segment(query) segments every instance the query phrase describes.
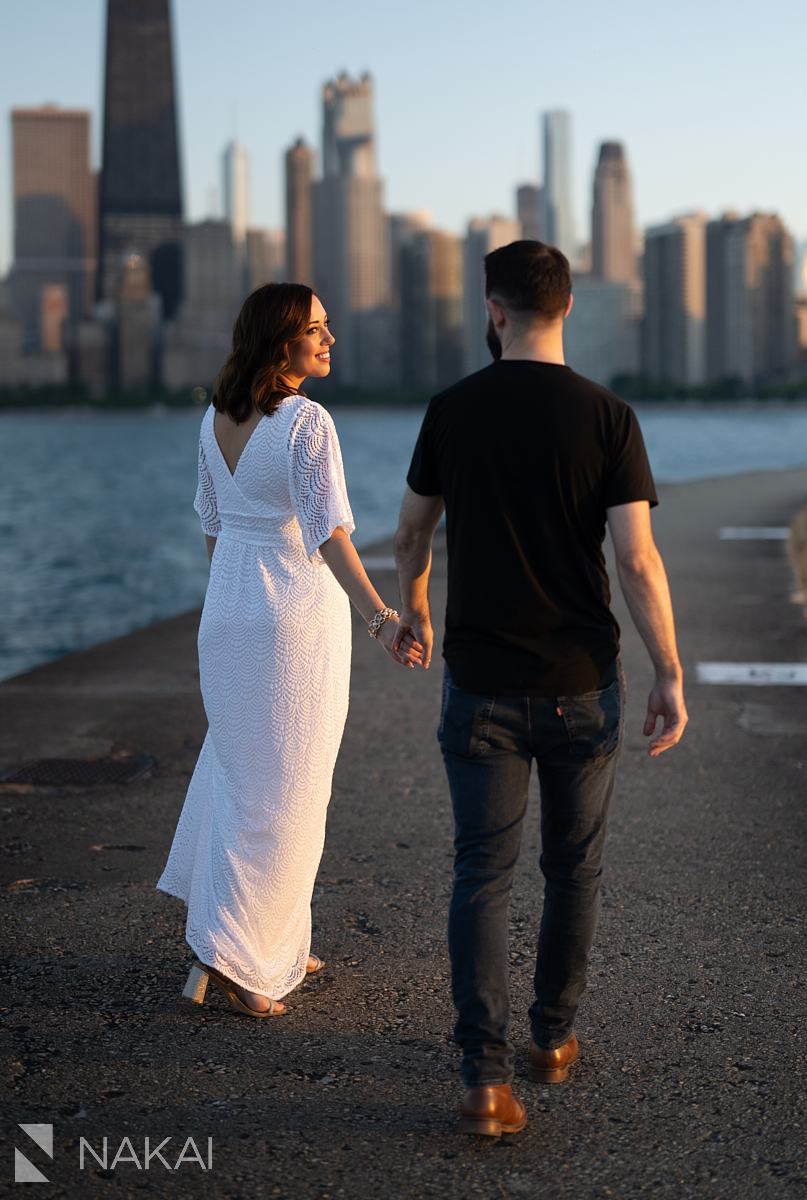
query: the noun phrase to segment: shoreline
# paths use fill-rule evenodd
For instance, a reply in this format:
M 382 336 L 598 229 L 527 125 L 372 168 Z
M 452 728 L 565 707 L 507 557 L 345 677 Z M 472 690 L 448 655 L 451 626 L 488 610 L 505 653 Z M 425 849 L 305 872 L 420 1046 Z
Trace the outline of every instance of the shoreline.
M 0 408 L 0 420 L 10 417 L 31 416 L 41 417 L 58 416 L 67 418 L 79 416 L 106 417 L 137 417 L 157 419 L 174 416 L 188 417 L 197 412 L 201 421 L 208 404 L 176 406 L 166 405 L 158 402 L 148 406 L 121 406 L 107 408 L 89 405 L 24 406 L 15 408 L 10 407 Z M 336 412 L 340 415 L 359 415 L 376 416 L 382 414 L 411 414 L 418 411 L 425 412 L 426 404 L 416 403 L 381 404 L 369 405 L 341 403 L 330 406 L 319 400 L 315 400 L 330 412 Z
M 171 405 L 156 400 L 153 404 L 108 407 L 98 404 L 0 406 L 0 418 L 26 416 L 62 416 L 66 418 L 78 416 L 106 417 L 139 416 L 145 417 L 186 416 L 196 412 L 203 416 L 207 404 L 195 404 Z M 685 412 L 700 411 L 719 414 L 758 412 L 807 412 L 807 398 L 786 399 L 768 399 L 748 398 L 735 400 L 672 399 L 668 400 L 633 400 L 624 402 L 635 410 L 648 413 Z M 314 396 L 314 400 L 330 411 L 347 414 L 377 415 L 383 413 L 411 413 L 419 409 L 425 411 L 428 401 L 371 402 L 367 403 L 341 402 L 331 403 Z

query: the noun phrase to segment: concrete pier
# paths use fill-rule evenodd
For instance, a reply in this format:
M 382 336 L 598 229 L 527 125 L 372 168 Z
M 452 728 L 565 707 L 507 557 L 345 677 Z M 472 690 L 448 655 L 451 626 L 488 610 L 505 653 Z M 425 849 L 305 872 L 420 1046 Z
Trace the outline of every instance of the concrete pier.
M 697 661 L 807 661 L 807 624 L 782 541 L 719 541 L 720 526 L 783 526 L 807 503 L 807 471 L 789 471 L 663 487 L 653 523 L 671 578 L 692 720 L 681 747 L 651 761 L 640 729 L 652 672 L 618 597 L 629 690 L 626 741 L 611 823 L 603 914 L 579 1028 L 581 1057 L 564 1086 L 533 1086 L 525 1076 L 532 961 L 541 906 L 537 802 L 530 811 L 512 904 L 511 961 L 518 1090 L 530 1118 L 524 1133 L 495 1142 L 461 1138 L 454 1131 L 460 1086 L 444 929 L 452 868 L 450 806 L 436 738 L 441 678 L 439 659 L 428 673 L 397 669 L 356 623 L 351 711 L 336 773 L 326 849 L 315 893 L 313 950 L 327 960 L 326 970 L 288 997 L 288 1016 L 259 1023 L 230 1012 L 214 992 L 201 1008 L 180 1000 L 189 962 L 182 905 L 154 891 L 206 726 L 196 679 L 195 612 L 0 683 L 0 766 L 40 757 L 149 753 L 159 760 L 153 773 L 128 787 L 41 795 L 1 789 L 4 955 L 1 1010 L 5 1163 L 0 1193 L 12 1195 L 15 1147 L 48 1179 L 36 1193 L 43 1197 L 138 1196 L 354 1200 L 491 1197 L 670 1198 L 804 1197 L 807 1181 L 804 1008 L 807 688 L 697 685 Z M 53 1124 L 52 1160 L 19 1124 Z M 437 548 L 433 594 L 437 617 L 444 603 L 445 554 Z M 396 602 L 393 573 L 373 572 L 386 602 Z M 144 1170 L 144 1139 L 166 1145 Z M 101 1155 L 107 1138 L 107 1169 L 82 1146 L 82 1137 Z

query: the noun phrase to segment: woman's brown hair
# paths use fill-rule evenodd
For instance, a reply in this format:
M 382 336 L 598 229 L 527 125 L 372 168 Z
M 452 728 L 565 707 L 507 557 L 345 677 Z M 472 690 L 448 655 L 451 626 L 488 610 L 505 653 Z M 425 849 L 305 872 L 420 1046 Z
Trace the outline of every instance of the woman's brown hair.
M 312 289 L 304 285 L 292 283 L 271 283 L 255 289 L 245 300 L 233 328 L 232 349 L 221 369 L 215 383 L 212 401 L 216 410 L 227 414 L 238 424 L 247 420 L 254 406 L 266 416 L 271 416 L 285 397 L 296 393 L 281 377 L 290 364 L 289 346 L 303 339 L 310 325 L 313 294 Z

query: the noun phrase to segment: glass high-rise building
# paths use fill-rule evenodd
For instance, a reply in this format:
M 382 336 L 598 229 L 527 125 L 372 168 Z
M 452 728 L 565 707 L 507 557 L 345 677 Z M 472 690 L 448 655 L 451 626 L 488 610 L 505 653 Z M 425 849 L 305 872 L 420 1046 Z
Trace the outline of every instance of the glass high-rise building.
M 235 245 L 241 248 L 245 247 L 247 231 L 251 223 L 250 169 L 249 152 L 234 138 L 227 145 L 222 155 L 222 203 L 224 219 L 229 223 Z
M 572 193 L 571 140 L 571 114 L 567 111 L 557 110 L 543 114 L 543 207 L 542 240 L 560 249 L 573 265 L 577 257 L 577 244 Z
M 33 109 L 12 110 L 14 217 L 15 222 L 13 284 L 15 307 L 22 321 L 22 346 L 28 352 L 55 348 L 62 338 L 56 317 L 58 293 L 65 318 L 74 329 L 92 306 L 93 278 L 96 267 L 96 179 L 90 168 L 89 137 L 89 113 L 82 110 L 66 110 L 50 105 Z
M 314 287 L 330 316 L 337 345 L 333 357 L 332 381 L 341 385 L 390 386 L 396 382 L 398 365 L 389 348 L 396 342 L 391 304 L 391 273 L 388 219 L 383 208 L 383 182 L 376 174 L 372 78 L 367 74 L 357 81 L 344 74 L 323 87 L 323 177 L 313 185 L 314 263 Z
M 399 283 L 401 326 L 401 381 L 404 387 L 425 387 L 441 390 L 458 381 L 463 373 L 463 240 L 460 236 L 436 230 L 422 229 L 413 231 L 403 242 L 399 251 Z
M 736 213 L 730 212 L 707 224 L 706 233 L 706 368 L 707 379 L 738 378 L 751 387 L 781 378 L 793 367 L 796 357 L 793 317 L 792 279 L 793 243 L 791 236 L 778 215 L 757 213 L 741 219 Z
M 104 100 L 103 157 L 99 194 L 99 299 L 118 301 L 125 253 L 134 249 L 149 262 L 153 289 L 161 296 L 164 317 L 172 317 L 182 297 L 182 206 L 169 6 L 168 0 L 107 0 L 106 60 Z
M 521 225 L 522 239 L 542 241 L 542 216 L 543 202 L 542 189 L 538 186 L 531 184 L 523 184 L 517 188 L 516 197 L 516 203 L 517 217 Z
M 642 372 L 653 379 L 694 386 L 704 382 L 706 374 L 705 320 L 706 316 L 706 260 L 705 215 L 699 212 L 674 218 L 668 224 L 646 229 L 644 261 L 645 312 L 642 330 Z

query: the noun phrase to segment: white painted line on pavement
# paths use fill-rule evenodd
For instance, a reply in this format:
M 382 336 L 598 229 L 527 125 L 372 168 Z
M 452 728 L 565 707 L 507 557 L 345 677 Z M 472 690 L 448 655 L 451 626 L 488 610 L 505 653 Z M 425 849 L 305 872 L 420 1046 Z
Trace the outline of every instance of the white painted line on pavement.
M 706 662 L 697 664 L 697 682 L 708 684 L 743 684 L 755 686 L 788 685 L 793 686 L 807 686 L 807 663 L 745 663 Z
M 369 556 L 362 558 L 362 563 L 366 570 L 396 570 L 396 565 L 395 557 L 390 556 L 386 557 L 380 556 Z
M 790 533 L 789 527 L 722 527 L 719 531 L 719 539 L 724 540 L 787 540 Z

